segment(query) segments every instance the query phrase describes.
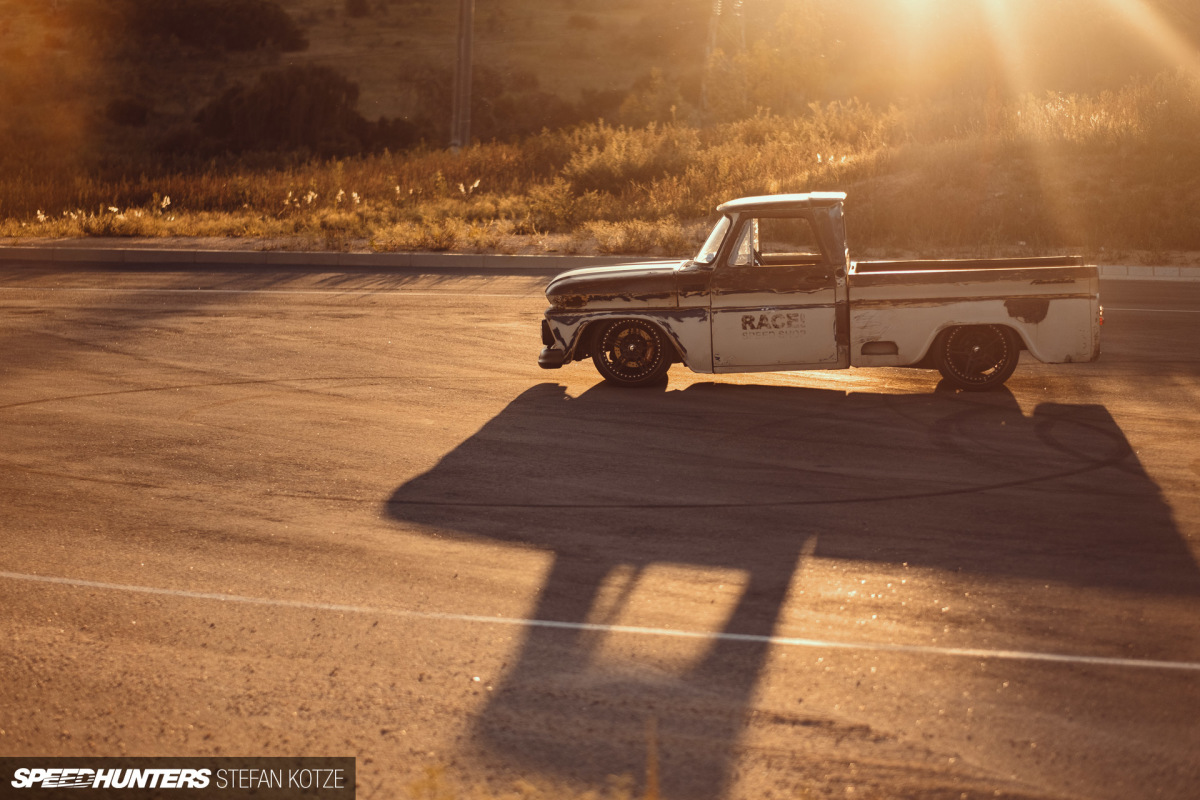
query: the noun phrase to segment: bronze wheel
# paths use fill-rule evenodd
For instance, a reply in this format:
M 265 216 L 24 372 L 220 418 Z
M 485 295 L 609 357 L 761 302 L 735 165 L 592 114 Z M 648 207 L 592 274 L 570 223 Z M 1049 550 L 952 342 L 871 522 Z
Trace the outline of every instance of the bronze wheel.
M 624 319 L 609 323 L 599 334 L 593 354 L 594 364 L 607 382 L 622 386 L 640 386 L 656 382 L 665 376 L 671 363 L 669 345 L 660 329 L 647 321 L 635 319 Z
M 950 328 L 941 334 L 935 346 L 935 364 L 946 381 L 953 387 L 967 391 L 983 391 L 1000 387 L 1013 374 L 1019 358 L 1019 348 L 1015 337 L 1009 328 L 998 325 L 973 325 Z

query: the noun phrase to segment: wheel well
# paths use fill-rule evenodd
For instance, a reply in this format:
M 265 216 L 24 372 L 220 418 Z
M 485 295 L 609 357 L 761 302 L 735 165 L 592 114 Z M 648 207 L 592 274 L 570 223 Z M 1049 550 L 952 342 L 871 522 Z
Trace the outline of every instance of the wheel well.
M 641 317 L 608 317 L 588 322 L 580 332 L 574 354 L 574 360 L 583 360 L 592 356 L 595 352 L 595 345 L 601 333 L 608 324 L 623 319 L 637 319 L 655 326 L 670 346 L 671 351 L 670 356 L 671 363 L 679 363 L 683 361 L 678 345 L 672 335 L 657 321 L 651 318 Z
M 1028 349 L 1021 332 L 1009 325 L 1001 323 L 972 323 L 967 325 L 957 324 L 947 325 L 936 332 L 929 344 L 923 357 L 912 366 L 920 368 L 936 368 L 934 360 L 936 350 L 940 341 L 949 330 L 960 327 L 968 327 L 972 325 L 993 325 L 1008 330 L 1016 344 L 1019 351 Z

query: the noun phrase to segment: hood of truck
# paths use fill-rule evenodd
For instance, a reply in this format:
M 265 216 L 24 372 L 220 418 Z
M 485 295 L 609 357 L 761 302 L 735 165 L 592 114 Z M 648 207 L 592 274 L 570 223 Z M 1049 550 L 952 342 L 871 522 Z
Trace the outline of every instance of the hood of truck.
M 569 271 L 554 278 L 546 288 L 546 297 L 554 309 L 568 310 L 628 308 L 653 308 L 676 307 L 678 303 L 675 273 L 681 262 L 647 262 L 605 267 L 593 267 Z

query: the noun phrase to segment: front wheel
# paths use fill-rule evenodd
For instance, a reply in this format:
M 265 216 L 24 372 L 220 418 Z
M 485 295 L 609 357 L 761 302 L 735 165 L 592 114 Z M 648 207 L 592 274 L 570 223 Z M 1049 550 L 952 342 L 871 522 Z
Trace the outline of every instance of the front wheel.
M 934 362 L 940 373 L 952 387 L 967 391 L 984 391 L 1001 387 L 1017 367 L 1019 356 L 1019 349 L 1015 336 L 1009 328 L 998 325 L 972 325 L 950 328 L 941 335 L 935 345 Z
M 647 385 L 659 381 L 666 375 L 671 363 L 669 344 L 659 328 L 647 321 L 636 319 L 622 319 L 608 324 L 600 333 L 593 351 L 593 362 L 605 380 L 616 385 L 628 387 Z

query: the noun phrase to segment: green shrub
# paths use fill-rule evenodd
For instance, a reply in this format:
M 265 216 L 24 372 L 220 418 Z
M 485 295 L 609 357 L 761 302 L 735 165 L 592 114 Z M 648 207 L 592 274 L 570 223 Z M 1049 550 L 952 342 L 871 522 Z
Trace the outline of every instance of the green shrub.
M 563 170 L 563 175 L 577 194 L 587 191 L 618 193 L 625 191 L 633 184 L 644 184 L 671 173 L 682 172 L 695 156 L 700 144 L 696 129 L 676 125 L 650 126 L 641 129 L 615 128 L 601 123 L 583 128 L 577 138 L 578 146 Z
M 308 43 L 299 26 L 275 0 L 119 0 L 123 4 L 126 24 L 132 33 L 147 38 L 173 39 L 191 46 L 245 52 L 271 43 L 283 51 L 299 51 L 307 48 Z
M 409 251 L 444 251 L 453 249 L 459 240 L 460 223 L 454 220 L 443 219 L 429 222 L 401 222 L 380 231 L 371 239 L 371 248 L 378 252 Z
M 557 178 L 549 184 L 541 184 L 530 187 L 528 195 L 528 214 L 524 228 L 526 232 L 532 233 L 543 232 L 547 233 L 570 232 L 584 216 L 584 203 L 571 189 L 570 185 L 563 179 Z
M 118 125 L 132 127 L 144 127 L 147 123 L 150 110 L 148 106 L 140 100 L 132 98 L 116 98 L 107 103 L 105 110 L 105 115 L 108 120 Z
M 555 94 L 540 90 L 536 75 L 520 71 L 508 76 L 488 67 L 476 65 L 472 72 L 471 113 L 471 135 L 474 140 L 512 140 L 525 135 L 565 128 L 592 117 L 584 105 L 570 102 Z M 421 120 L 421 130 L 436 141 L 445 142 L 449 136 L 449 110 L 452 105 L 453 71 L 446 68 L 426 67 L 415 74 L 412 79 L 416 87 Z
M 361 151 L 369 134 L 369 123 L 357 112 L 358 86 L 329 67 L 308 64 L 263 73 L 253 87 L 237 84 L 201 110 L 195 119 L 202 133 L 232 151 L 304 148 L 315 153 L 331 154 Z
M 632 89 L 620 105 L 618 115 L 621 122 L 632 127 L 643 127 L 652 123 L 674 122 L 678 119 L 686 118 L 688 107 L 676 82 L 667 79 L 660 70 L 654 69 L 647 75 L 636 81 Z
M 684 256 L 694 252 L 702 240 L 696 237 L 697 228 L 693 225 L 685 229 L 676 219 L 670 217 L 651 222 L 639 219 L 618 222 L 592 221 L 584 224 L 584 229 L 596 242 L 600 253 L 626 255 L 655 253 L 668 256 Z

